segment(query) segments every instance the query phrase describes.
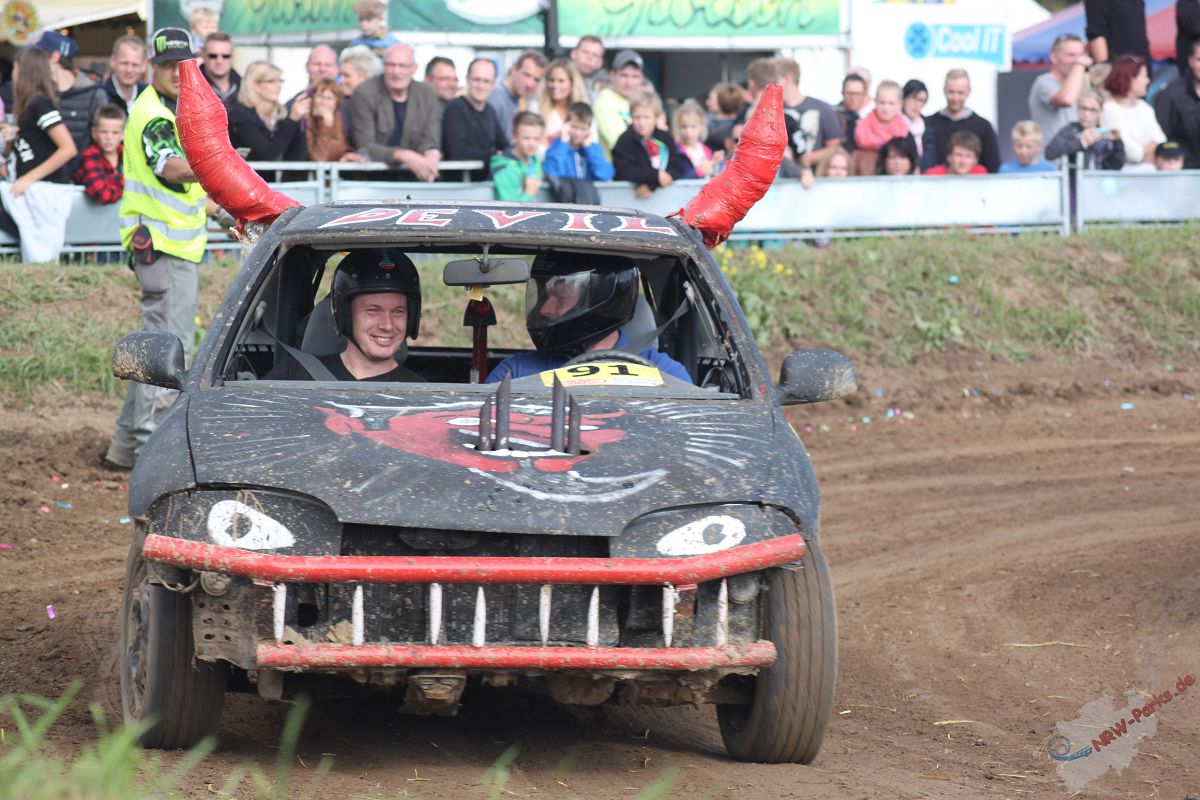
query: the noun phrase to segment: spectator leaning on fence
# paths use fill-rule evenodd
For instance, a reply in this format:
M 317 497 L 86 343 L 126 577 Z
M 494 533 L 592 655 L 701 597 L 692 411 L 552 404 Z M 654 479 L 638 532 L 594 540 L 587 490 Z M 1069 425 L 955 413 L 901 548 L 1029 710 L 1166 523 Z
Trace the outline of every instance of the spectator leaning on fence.
M 389 48 L 385 54 L 384 73 L 363 83 L 356 89 L 349 102 L 349 126 L 351 143 L 359 151 L 365 150 L 371 160 L 386 163 L 411 172 L 421 181 L 436 180 L 441 159 L 442 111 L 435 94 L 428 86 L 412 80 L 416 68 L 412 48 L 400 43 Z
M 124 187 L 122 168 L 122 158 L 124 129 L 127 116 L 122 107 L 114 104 L 106 104 L 99 109 L 93 121 L 91 133 L 94 144 L 82 153 L 79 166 L 73 176 L 73 182 L 84 187 L 86 195 L 97 204 L 113 204 L 121 199 Z
M 139 282 L 144 329 L 168 332 L 179 336 L 187 362 L 194 344 L 199 265 L 207 242 L 205 194 L 184 155 L 176 132 L 175 112 L 179 88 L 179 61 L 192 57 L 189 33 L 176 27 L 158 30 L 151 40 L 153 84 L 140 94 L 126 123 L 123 156 L 125 188 L 119 211 L 121 239 Z M 141 448 L 178 393 L 131 381 L 105 458 L 109 463 L 126 468 L 132 467 Z
M 631 121 L 630 98 L 644 91 L 645 78 L 643 58 L 634 50 L 622 50 L 615 55 L 610 75 L 612 84 L 600 92 L 592 105 L 601 146 L 608 157 L 612 158 L 612 151 L 617 141 L 625 132 Z
M 279 101 L 282 85 L 282 70 L 264 61 L 256 61 L 248 65 L 236 101 L 227 102 L 230 143 L 236 148 L 244 148 L 246 161 L 307 161 L 307 148 L 300 122 L 309 112 L 312 100 L 308 97 L 299 97 L 289 111 Z
M 1080 94 L 1086 86 L 1086 72 L 1092 63 L 1082 39 L 1072 34 L 1064 34 L 1055 38 L 1050 54 L 1051 69 L 1035 79 L 1030 90 L 1028 103 L 1032 120 L 1040 125 L 1044 136 L 1049 140 L 1053 139 L 1061 129 L 1072 122 L 1077 121 L 1076 104 Z
M 534 96 L 543 78 L 547 61 L 541 53 L 531 50 L 521 53 L 517 60 L 510 68 L 505 78 L 497 83 L 488 101 L 494 108 L 502 128 L 507 131 L 511 131 L 515 116 L 519 111 L 534 110 Z
M 1085 153 L 1084 169 L 1121 170 L 1125 163 L 1124 146 L 1118 130 L 1107 130 L 1100 128 L 1103 99 L 1098 91 L 1086 89 L 1081 92 L 1077 104 L 1078 121 L 1067 124 L 1046 146 L 1045 155 L 1048 160 L 1055 161 L 1063 156 L 1071 157 L 1071 166 L 1074 167 L 1074 155 L 1081 151 Z
M 678 149 L 671 135 L 665 130 L 657 129 L 656 123 L 663 110 L 659 97 L 648 91 L 630 101 L 632 123 L 617 141 L 612 152 L 616 180 L 635 183 L 635 194 L 640 198 L 649 198 L 657 188 L 669 186 L 677 179 L 697 177 L 690 163 Z
M 1144 0 L 1084 0 L 1086 23 L 1086 35 L 1092 58 L 1097 62 L 1107 62 L 1124 53 L 1139 56 L 1145 63 L 1149 61 L 1150 56 L 1146 25 L 1146 12 Z
M 957 131 L 949 139 L 946 163 L 926 170 L 922 174 L 933 176 L 953 176 L 984 175 L 988 172 L 979 162 L 983 149 L 982 143 L 977 135 L 968 131 Z
M 77 154 L 75 143 L 56 104 L 51 57 L 42 49 L 26 48 L 19 52 L 14 69 L 14 109 L 15 127 L 5 123 L 0 129 L 4 142 L 4 160 L 15 153 L 16 180 L 0 184 L 0 200 L 19 237 L 22 260 L 31 263 L 56 261 L 64 245 L 66 224 L 72 202 L 66 167 Z
M 242 78 L 233 68 L 234 46 L 231 38 L 228 33 L 218 31 L 207 37 L 202 51 L 204 55 L 201 71 L 220 99 L 226 101 L 236 97 L 240 89 Z
M 1154 106 L 1157 119 L 1165 136 L 1182 145 L 1185 153 L 1185 169 L 1200 169 L 1200 38 L 1190 44 L 1185 56 L 1181 54 L 1181 62 L 1185 64 L 1187 70 L 1156 96 Z
M 795 154 L 802 165 L 813 167 L 827 151 L 838 145 L 841 133 L 841 123 L 834 107 L 818 99 L 806 96 L 799 87 L 801 73 L 799 65 L 793 58 L 775 59 L 783 92 L 784 113 L 795 120 L 797 131 L 790 143 Z
M 307 151 L 308 160 L 322 162 L 362 162 L 364 158 L 350 147 L 343 110 L 344 97 L 341 88 L 330 78 L 322 78 L 311 88 L 311 105 L 308 115 L 301 120 Z
M 451 161 L 483 161 L 484 167 L 471 173 L 472 180 L 485 180 L 488 176 L 488 166 L 493 155 L 508 147 L 508 133 L 501 128 L 495 109 L 487 102 L 494 88 L 497 73 L 495 62 L 486 58 L 477 58 L 470 63 L 467 70 L 467 88 L 465 94 L 446 104 L 442 124 L 442 151 L 445 158 Z
M 361 46 L 349 47 L 342 51 L 338 60 L 338 73 L 343 91 L 346 98 L 351 97 L 358 86 L 369 79 L 379 75 L 382 71 L 382 65 L 369 48 Z
M 459 94 L 459 87 L 455 64 L 448 57 L 436 56 L 427 63 L 424 74 L 424 81 L 434 92 L 443 108 L 450 101 L 456 98 Z
M 1125 54 L 1116 57 L 1104 85 L 1110 98 L 1104 103 L 1101 121 L 1102 127 L 1119 131 L 1124 145 L 1126 160 L 1125 171 L 1151 170 L 1155 147 L 1167 139 L 1155 116 L 1154 110 L 1143 100 L 1149 85 L 1149 76 L 1146 63 L 1137 56 Z
M 1029 120 L 1023 120 L 1015 124 L 1012 129 L 1012 143 L 1015 159 L 1001 165 L 999 172 L 1004 174 L 1019 173 L 1054 172 L 1058 167 L 1041 157 L 1044 139 L 1042 130 L 1036 122 Z
M 952 69 L 947 74 L 944 86 L 946 102 L 945 108 L 927 117 L 922 160 L 922 168 L 948 164 L 950 138 L 957 132 L 973 133 L 981 144 L 979 162 L 986 172 L 994 173 L 999 169 L 1000 159 L 996 132 L 990 122 L 977 114 L 966 106 L 970 91 L 970 80 L 966 70 Z
M 598 93 L 607 80 L 607 74 L 603 69 L 605 50 L 602 40 L 595 35 L 583 35 L 570 53 L 570 59 L 583 79 L 588 103 L 593 103 Z
M 563 136 L 552 142 L 546 153 L 543 169 L 546 175 L 583 180 L 606 182 L 613 179 L 614 169 L 596 140 L 592 109 L 585 103 L 574 103 L 569 107 Z
M 879 152 L 875 171 L 875 175 L 899 176 L 917 174 L 919 165 L 919 158 L 914 137 L 910 133 L 902 137 L 893 138 L 884 145 Z
M 127 35 L 116 39 L 109 61 L 111 73 L 102 85 L 111 103 L 118 105 L 128 113 L 139 93 L 148 86 L 144 81 L 148 64 L 148 51 L 145 41 L 139 36 Z
M 512 144 L 505 152 L 492 155 L 490 166 L 497 199 L 503 201 L 531 201 L 541 188 L 543 177 L 542 164 L 538 154 L 544 133 L 544 122 L 535 112 L 519 112 L 513 121 Z
M 843 79 L 842 86 L 842 102 L 835 108 L 841 120 L 842 135 L 841 144 L 844 150 L 851 151 L 855 148 L 855 128 L 868 103 L 867 83 L 860 75 L 850 74 Z
M 913 139 L 918 156 L 922 155 L 924 133 L 926 128 L 925 118 L 922 113 L 928 99 L 928 89 L 922 81 L 913 79 L 906 82 L 902 91 L 902 112 L 908 124 L 909 132 Z
M 359 0 L 351 7 L 358 20 L 360 35 L 351 40 L 350 46 L 367 46 L 377 58 L 383 58 L 388 48 L 401 43 L 396 36 L 388 31 L 387 14 L 387 4 L 381 0 Z

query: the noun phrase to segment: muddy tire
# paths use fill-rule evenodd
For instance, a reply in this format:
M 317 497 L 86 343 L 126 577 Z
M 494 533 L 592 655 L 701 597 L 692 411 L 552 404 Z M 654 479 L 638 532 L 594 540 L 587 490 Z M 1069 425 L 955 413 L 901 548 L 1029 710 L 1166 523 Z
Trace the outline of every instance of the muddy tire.
M 142 556 L 143 536 L 137 536 L 132 544 L 126 568 L 120 639 L 120 680 L 123 715 L 126 723 L 154 722 L 140 737 L 142 747 L 170 749 L 192 747 L 206 737 L 217 735 L 229 666 L 224 662 L 211 663 L 195 660 L 193 649 L 191 595 L 181 594 L 150 582 L 146 563 Z
M 818 544 L 810 540 L 808 552 L 799 567 L 772 570 L 768 575 L 764 604 L 764 637 L 776 645 L 778 660 L 742 685 L 752 689 L 753 701 L 747 705 L 719 705 L 717 709 L 721 733 L 729 756 L 740 761 L 771 763 L 810 763 L 819 752 L 831 711 L 836 679 L 837 655 L 836 611 L 828 568 Z

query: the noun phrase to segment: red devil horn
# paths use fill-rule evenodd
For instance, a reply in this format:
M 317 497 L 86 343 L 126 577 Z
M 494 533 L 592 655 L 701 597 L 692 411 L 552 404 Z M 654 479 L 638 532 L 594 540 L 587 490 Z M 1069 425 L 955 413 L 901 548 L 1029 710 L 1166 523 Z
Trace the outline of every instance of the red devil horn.
M 782 105 L 782 88 L 778 85 L 768 85 L 762 93 L 757 108 L 745 125 L 732 159 L 721 173 L 706 184 L 701 190 L 678 214 L 684 222 L 701 233 L 706 246 L 711 249 L 727 239 L 733 228 L 764 195 L 770 187 L 782 161 L 787 141 Z
M 244 231 L 246 223 L 257 222 L 268 225 L 286 209 L 301 205 L 297 201 L 270 188 L 233 148 L 228 137 L 228 117 L 225 107 L 201 73 L 198 65 L 193 58 L 180 63 L 180 90 L 176 121 L 179 138 L 189 164 L 208 195 L 237 219 L 239 229 Z

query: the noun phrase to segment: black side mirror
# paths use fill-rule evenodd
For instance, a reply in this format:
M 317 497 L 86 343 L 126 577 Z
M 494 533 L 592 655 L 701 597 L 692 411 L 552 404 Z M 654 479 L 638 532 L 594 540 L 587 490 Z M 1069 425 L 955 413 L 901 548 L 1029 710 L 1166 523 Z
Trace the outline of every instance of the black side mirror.
M 112 374 L 118 378 L 170 389 L 181 389 L 185 372 L 183 347 L 179 338 L 174 334 L 162 331 L 142 331 L 124 336 L 114 348 L 112 359 Z
M 449 261 L 444 267 L 443 280 L 447 286 L 482 286 L 524 283 L 529 279 L 530 267 L 528 262 L 519 258 L 492 258 L 485 254 L 484 257 Z
M 857 388 L 856 372 L 850 360 L 842 354 L 835 351 L 820 349 L 804 349 L 794 351 L 785 358 L 781 370 L 780 380 L 777 387 L 780 405 L 794 405 L 820 402 L 842 398 L 852 394 Z

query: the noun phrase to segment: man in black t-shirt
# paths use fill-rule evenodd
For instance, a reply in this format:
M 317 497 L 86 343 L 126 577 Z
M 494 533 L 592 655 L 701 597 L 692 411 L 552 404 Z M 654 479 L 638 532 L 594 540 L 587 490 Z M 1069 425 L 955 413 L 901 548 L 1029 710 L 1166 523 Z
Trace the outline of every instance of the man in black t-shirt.
M 420 318 L 420 285 L 417 270 L 409 258 L 396 249 L 357 249 L 343 259 L 333 277 L 331 294 L 335 330 L 348 341 L 342 352 L 316 358 L 328 373 L 319 375 L 288 354 L 264 378 L 271 380 L 326 380 L 349 381 L 420 382 L 425 379 L 403 366 L 408 338 L 417 338 Z

